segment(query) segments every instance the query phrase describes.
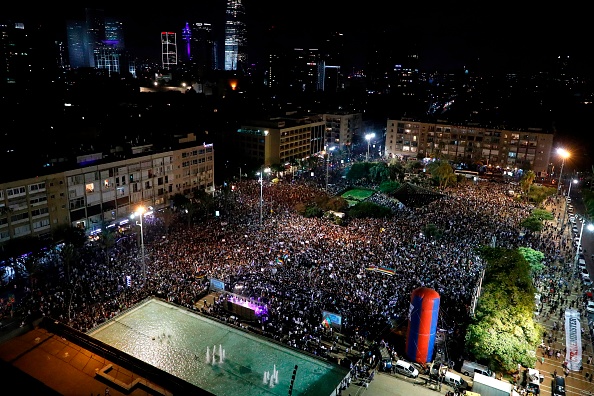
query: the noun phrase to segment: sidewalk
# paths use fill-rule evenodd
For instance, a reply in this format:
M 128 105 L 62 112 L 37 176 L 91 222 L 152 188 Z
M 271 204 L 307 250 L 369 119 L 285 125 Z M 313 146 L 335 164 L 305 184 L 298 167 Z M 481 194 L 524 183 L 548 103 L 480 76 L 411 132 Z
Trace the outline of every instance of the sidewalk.
M 573 260 L 569 263 L 557 261 L 557 270 L 550 282 L 540 286 L 538 291 L 545 300 L 542 304 L 541 313 L 536 319 L 544 328 L 546 335 L 542 341 L 553 350 L 552 356 L 548 354 L 546 347 L 536 349 L 537 364 L 535 368 L 539 370 L 545 379 L 541 386 L 541 394 L 551 394 L 551 388 L 555 372 L 566 377 L 566 395 L 584 395 L 589 391 L 594 393 L 594 384 L 591 379 L 594 372 L 594 365 L 588 362 L 588 357 L 594 355 L 589 333 L 589 319 L 583 305 L 583 294 L 582 283 Z M 571 371 L 565 376 L 562 365 L 565 359 L 564 349 L 566 348 L 565 319 L 565 311 L 568 308 L 578 309 L 581 313 L 583 371 Z M 566 219 L 562 240 L 571 241 L 571 230 Z M 549 210 L 556 208 L 558 213 L 563 210 L 563 201 L 559 200 L 553 207 L 549 206 Z M 556 217 L 552 222 L 555 228 L 559 230 L 560 224 Z M 568 283 L 566 288 L 561 285 L 564 280 Z M 569 256 L 573 257 L 576 251 L 571 251 Z M 556 355 L 555 351 L 560 351 L 560 357 Z M 573 249 L 571 243 L 569 249 Z

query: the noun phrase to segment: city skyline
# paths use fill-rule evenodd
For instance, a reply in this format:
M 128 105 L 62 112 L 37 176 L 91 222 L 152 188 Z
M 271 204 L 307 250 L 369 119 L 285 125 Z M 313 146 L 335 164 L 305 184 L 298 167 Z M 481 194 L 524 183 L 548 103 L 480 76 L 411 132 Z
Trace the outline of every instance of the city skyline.
M 258 54 L 266 39 L 267 32 L 272 26 L 287 44 L 302 45 L 315 44 L 318 36 L 330 31 L 344 33 L 351 51 L 359 51 L 352 63 L 363 66 L 364 51 L 370 41 L 383 40 L 386 46 L 397 46 L 405 42 L 414 42 L 418 47 L 422 69 L 460 69 L 479 62 L 508 71 L 536 67 L 556 56 L 569 56 L 579 62 L 589 62 L 591 57 L 587 42 L 589 25 L 585 15 L 564 9 L 544 10 L 528 15 L 506 9 L 481 10 L 454 5 L 401 6 L 395 11 L 386 9 L 384 4 L 374 0 L 366 3 L 366 7 L 350 8 L 342 3 L 303 1 L 295 5 L 270 1 L 244 0 L 246 9 L 248 41 L 252 53 Z M 126 44 L 129 50 L 137 50 L 139 55 L 159 60 L 159 40 L 161 31 L 172 31 L 180 34 L 186 22 L 202 21 L 214 23 L 222 32 L 225 16 L 225 0 L 219 0 L 181 7 L 156 10 L 127 5 L 101 7 L 107 16 L 123 19 L 125 23 Z M 84 17 L 85 4 L 74 7 L 61 4 L 38 7 L 31 11 L 18 4 L 12 4 L 5 9 L 5 16 L 42 22 L 57 34 L 65 35 L 66 20 Z M 48 12 L 55 17 L 47 19 Z
M 248 0 L 244 2 L 246 9 L 249 63 L 265 64 L 266 44 L 272 32 L 280 43 L 306 48 L 320 43 L 320 37 L 329 32 L 343 32 L 352 68 L 342 67 L 344 75 L 362 69 L 365 73 L 366 58 L 371 48 L 385 52 L 411 48 L 418 52 L 420 72 L 440 71 L 461 73 L 468 68 L 472 76 L 477 76 L 477 68 L 505 73 L 528 72 L 524 77 L 513 76 L 510 84 L 523 83 L 536 93 L 540 91 L 545 81 L 560 70 L 554 70 L 556 54 L 562 54 L 589 74 L 578 75 L 565 71 L 555 77 L 569 88 L 579 107 L 562 109 L 558 114 L 550 111 L 557 132 L 556 145 L 576 153 L 575 158 L 584 158 L 579 161 L 591 163 L 587 124 L 591 116 L 592 70 L 588 45 L 584 46 L 588 26 L 583 15 L 572 15 L 567 9 L 542 11 L 526 19 L 524 15 L 495 9 L 486 14 L 480 10 L 464 9 L 459 6 L 429 6 L 424 10 L 417 6 L 406 5 L 391 13 L 381 3 L 372 0 L 366 7 L 353 9 L 334 2 L 318 4 L 308 1 L 301 2 L 297 5 Z M 126 48 L 134 55 L 151 57 L 158 65 L 161 57 L 160 32 L 173 30 L 178 36 L 178 45 L 181 45 L 181 33 L 187 22 L 198 21 L 211 22 L 219 32 L 218 40 L 219 47 L 223 47 L 223 38 L 226 0 L 217 0 L 184 7 L 155 10 L 127 5 L 102 7 L 105 16 L 123 20 Z M 85 19 L 85 4 L 75 7 L 60 4 L 25 10 L 22 5 L 11 4 L 6 10 L 5 17 L 13 17 L 17 21 L 42 23 L 58 39 L 66 40 L 66 21 Z M 536 77 L 541 81 L 530 84 L 528 80 Z M 470 100 L 481 101 L 477 96 L 470 95 Z M 543 100 L 542 110 L 548 106 Z

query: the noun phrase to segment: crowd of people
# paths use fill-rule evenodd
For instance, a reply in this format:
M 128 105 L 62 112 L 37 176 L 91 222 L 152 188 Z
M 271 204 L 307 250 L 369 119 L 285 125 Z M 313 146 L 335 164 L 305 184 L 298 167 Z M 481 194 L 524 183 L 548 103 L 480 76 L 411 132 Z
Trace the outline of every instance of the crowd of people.
M 260 300 L 268 306 L 268 313 L 255 327 L 263 334 L 289 345 L 320 355 L 329 352 L 319 339 L 330 331 L 322 323 L 321 311 L 336 313 L 342 317 L 341 333 L 347 338 L 352 350 L 379 335 L 383 330 L 406 322 L 412 293 L 417 287 L 428 287 L 438 292 L 440 297 L 439 327 L 455 334 L 459 325 L 466 321 L 484 266 L 475 248 L 492 243 L 505 247 L 529 246 L 545 253 L 547 262 L 553 262 L 562 252 L 563 242 L 543 238 L 548 234 L 521 236 L 520 222 L 530 214 L 532 206 L 509 197 L 506 185 L 489 182 L 469 183 L 442 191 L 442 197 L 422 207 L 408 207 L 381 193 L 375 193 L 370 200 L 391 207 L 394 216 L 382 219 L 351 219 L 343 225 L 337 225 L 325 218 L 305 218 L 294 210 L 296 203 L 309 203 L 325 193 L 324 189 L 294 179 L 292 183 L 265 184 L 264 188 L 263 217 L 260 217 L 260 183 L 256 180 L 245 180 L 237 184 L 224 216 L 215 216 L 191 225 L 183 218 L 188 214 L 178 213 L 173 227 L 165 227 L 161 216 L 146 217 L 144 227 L 145 259 L 142 263 L 138 241 L 134 235 L 122 236 L 108 253 L 98 244 L 90 244 L 71 262 L 66 262 L 60 251 L 46 263 L 54 277 L 38 283 L 27 281 L 14 285 L 22 290 L 18 306 L 32 317 L 39 315 L 51 317 L 83 332 L 90 330 L 149 296 L 154 295 L 194 310 L 208 290 L 208 280 L 213 278 L 224 282 L 226 290 Z M 425 235 L 424 231 L 429 224 L 442 231 L 439 238 Z M 205 313 L 222 317 L 229 314 L 219 307 L 210 307 Z M 374 266 L 392 269 L 393 273 L 368 270 Z

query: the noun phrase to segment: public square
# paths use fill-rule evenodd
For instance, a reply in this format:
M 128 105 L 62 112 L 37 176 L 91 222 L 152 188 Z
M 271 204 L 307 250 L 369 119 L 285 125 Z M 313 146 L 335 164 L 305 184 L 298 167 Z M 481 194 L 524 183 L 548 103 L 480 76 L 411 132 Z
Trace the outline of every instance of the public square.
M 14 284 L 22 304 L 33 318 L 36 314 L 54 318 L 82 332 L 87 332 L 151 295 L 235 325 L 245 325 L 248 330 L 311 354 L 329 359 L 350 369 L 357 378 L 374 378 L 356 392 L 372 392 L 379 377 L 398 380 L 398 375 L 376 373 L 379 361 L 373 350 L 381 343 L 396 355 L 403 347 L 380 339 L 388 330 L 405 322 L 412 291 L 419 287 L 428 287 L 438 292 L 441 297 L 439 327 L 459 337 L 468 318 L 469 309 L 483 265 L 474 248 L 495 240 L 498 246 L 509 247 L 528 246 L 545 253 L 545 269 L 536 281 L 546 301 L 539 316 L 550 331 L 563 306 L 582 308 L 581 285 L 574 268 L 571 239 L 559 237 L 559 221 L 562 199 L 551 197 L 546 203 L 556 216 L 540 234 L 521 233 L 520 222 L 534 207 L 509 196 L 507 184 L 486 181 L 445 189 L 443 197 L 421 206 L 404 206 L 382 194 L 376 193 L 369 200 L 389 206 L 396 214 L 390 219 L 354 219 L 341 227 L 323 218 L 306 218 L 294 212 L 295 203 L 313 201 L 324 190 L 305 181 L 264 185 L 261 192 L 258 181 L 248 180 L 237 184 L 222 216 L 213 216 L 191 226 L 182 214 L 166 229 L 163 218 L 156 215 L 145 218 L 144 236 L 146 260 L 141 260 L 136 233 L 124 235 L 111 249 L 109 262 L 105 262 L 105 251 L 98 245 L 88 244 L 73 271 L 78 281 L 73 295 L 63 275 L 43 285 Z M 209 290 L 208 278 L 220 280 L 232 292 L 259 299 L 267 304 L 269 313 L 265 320 L 248 326 L 228 315 L 215 296 L 204 302 Z M 561 361 L 547 356 L 537 367 L 547 378 L 541 387 L 546 391 L 555 368 L 561 374 Z M 583 372 L 568 375 L 568 391 L 589 389 L 584 374 L 592 372 L 592 365 L 585 363 Z M 322 324 L 321 311 L 340 313 L 344 319 L 341 331 L 334 334 Z M 422 232 L 431 224 L 444 232 L 440 239 L 431 239 Z M 550 343 L 554 349 L 563 349 L 563 336 L 561 328 Z M 561 286 L 550 293 L 550 283 L 568 286 L 569 294 L 560 294 Z M 447 351 L 449 358 L 457 362 L 462 356 L 460 349 Z M 367 270 L 375 266 L 395 269 L 391 274 Z M 586 338 L 584 357 L 593 350 Z M 463 340 L 452 337 L 452 345 L 462 345 Z M 260 212 L 260 194 L 264 196 L 264 211 Z M 588 337 L 587 323 L 581 322 Z M 346 392 L 357 387 L 353 383 Z M 58 259 L 52 265 L 61 266 Z

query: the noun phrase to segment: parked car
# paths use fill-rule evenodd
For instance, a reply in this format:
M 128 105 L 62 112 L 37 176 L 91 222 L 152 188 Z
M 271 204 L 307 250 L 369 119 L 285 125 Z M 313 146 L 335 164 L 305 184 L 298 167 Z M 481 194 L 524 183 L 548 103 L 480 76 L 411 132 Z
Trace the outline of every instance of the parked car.
M 419 371 L 410 363 L 403 360 L 398 360 L 395 365 L 395 371 L 406 376 L 413 378 L 417 378 L 419 374 Z
M 586 309 L 588 313 L 594 313 L 594 301 L 590 300 L 589 300 L 587 304 Z
M 564 396 L 566 395 L 565 388 L 565 378 L 562 376 L 556 376 L 553 380 L 552 392 L 553 396 Z

